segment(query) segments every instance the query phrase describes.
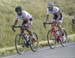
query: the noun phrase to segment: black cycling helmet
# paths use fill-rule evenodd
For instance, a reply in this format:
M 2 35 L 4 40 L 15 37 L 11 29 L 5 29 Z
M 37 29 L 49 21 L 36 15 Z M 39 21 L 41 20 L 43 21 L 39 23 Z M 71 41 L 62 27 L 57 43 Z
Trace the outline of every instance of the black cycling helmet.
M 17 6 L 15 9 L 15 12 L 19 12 L 18 11 L 22 12 L 22 7 L 21 6 Z

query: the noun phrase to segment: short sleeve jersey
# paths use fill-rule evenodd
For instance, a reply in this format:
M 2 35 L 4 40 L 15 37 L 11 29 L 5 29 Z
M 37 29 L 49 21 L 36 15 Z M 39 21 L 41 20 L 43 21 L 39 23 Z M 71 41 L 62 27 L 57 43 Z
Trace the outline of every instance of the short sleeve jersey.
M 25 20 L 25 19 L 28 15 L 29 18 L 33 18 L 31 17 L 33 16 L 26 11 L 22 11 L 22 15 L 20 17 L 17 13 L 16 16 L 16 20 L 21 19 L 21 20 Z

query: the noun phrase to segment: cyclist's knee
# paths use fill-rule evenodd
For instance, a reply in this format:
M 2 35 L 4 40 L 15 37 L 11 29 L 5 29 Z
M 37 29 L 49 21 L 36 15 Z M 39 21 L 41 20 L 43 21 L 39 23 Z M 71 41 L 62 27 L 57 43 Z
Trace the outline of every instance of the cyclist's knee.
M 62 31 L 62 24 L 59 24 L 57 25 L 60 31 Z

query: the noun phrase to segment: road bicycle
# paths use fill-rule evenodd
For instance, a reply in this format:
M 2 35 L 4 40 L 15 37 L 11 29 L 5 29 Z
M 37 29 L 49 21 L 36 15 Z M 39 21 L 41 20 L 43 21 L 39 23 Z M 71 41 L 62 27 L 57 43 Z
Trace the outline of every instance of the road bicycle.
M 58 27 L 56 22 L 44 22 L 43 24 L 45 28 L 46 26 L 46 24 L 50 24 L 51 25 L 51 29 L 49 30 L 48 30 L 47 34 L 47 38 L 48 44 L 51 49 L 55 48 L 56 45 L 60 44 L 64 47 L 66 45 L 64 45 L 67 41 L 67 33 L 65 29 L 63 27 L 62 30 L 63 28 L 63 33 L 60 31 Z M 64 38 L 63 39 L 63 37 L 64 37 Z
M 16 35 L 15 40 L 15 47 L 18 54 L 22 54 L 25 50 L 25 48 L 29 48 L 30 46 L 30 49 L 34 52 L 37 50 L 39 42 L 38 41 L 38 37 L 36 33 L 34 32 L 33 31 L 31 36 L 27 30 L 26 31 L 26 26 L 24 25 L 20 25 L 22 26 L 13 26 L 15 27 L 11 29 L 14 31 L 16 31 L 15 28 L 21 28 L 19 29 L 24 31 L 22 32 L 20 32 L 20 33 Z

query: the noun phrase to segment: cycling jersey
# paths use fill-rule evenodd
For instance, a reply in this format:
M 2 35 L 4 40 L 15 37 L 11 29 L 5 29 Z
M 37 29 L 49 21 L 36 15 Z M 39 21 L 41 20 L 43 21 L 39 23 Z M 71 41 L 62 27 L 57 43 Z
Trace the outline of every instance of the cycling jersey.
M 17 13 L 16 16 L 16 20 L 20 20 L 19 19 L 23 20 L 22 25 L 25 24 L 26 24 L 27 21 L 25 21 L 26 17 L 28 18 L 28 22 L 30 25 L 31 27 L 32 23 L 32 15 L 30 14 L 26 11 L 22 11 L 22 15 L 20 17 Z
M 29 18 L 27 19 L 31 19 L 32 17 L 33 16 L 26 11 L 22 11 L 22 15 L 20 17 L 17 13 L 16 16 L 17 21 L 19 19 L 25 20 L 26 16 L 27 17 Z M 30 20 L 30 21 L 31 21 L 32 20 Z
M 53 13 L 52 14 L 55 16 L 52 18 L 56 20 L 58 17 L 57 13 L 59 12 L 60 13 L 60 17 L 59 20 L 62 20 L 62 13 L 61 13 L 59 8 L 57 7 L 53 7 L 53 11 L 49 11 L 48 7 L 47 10 L 47 14 Z

